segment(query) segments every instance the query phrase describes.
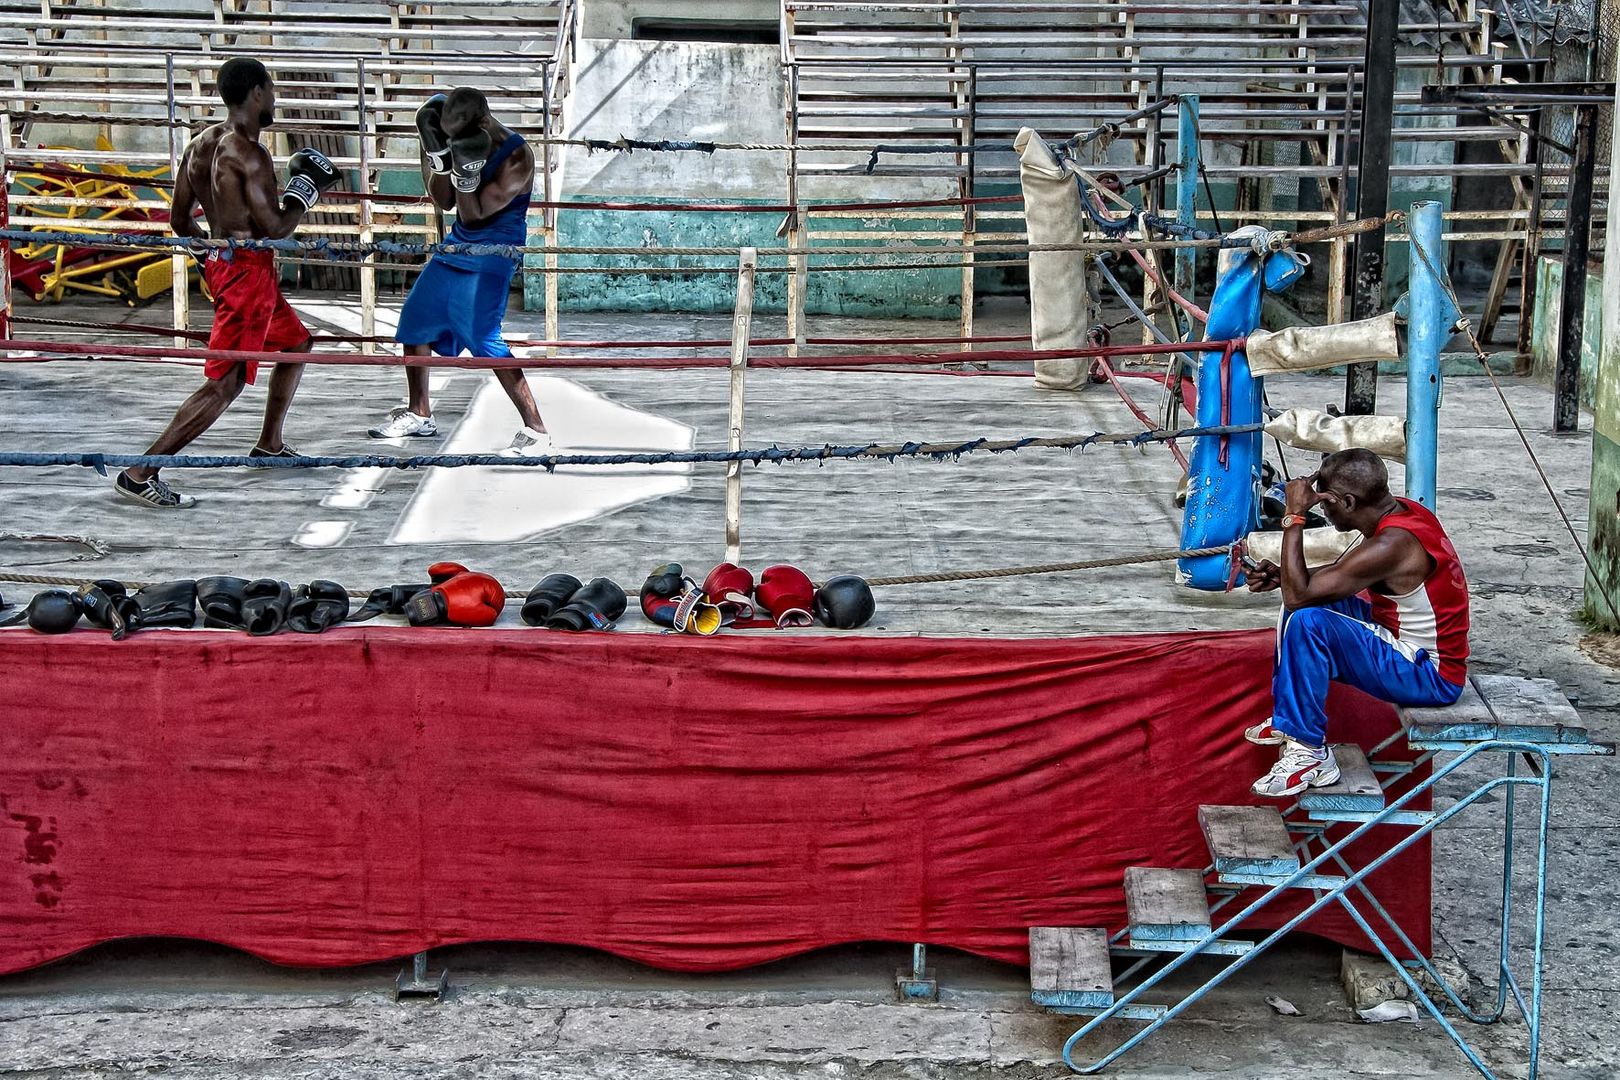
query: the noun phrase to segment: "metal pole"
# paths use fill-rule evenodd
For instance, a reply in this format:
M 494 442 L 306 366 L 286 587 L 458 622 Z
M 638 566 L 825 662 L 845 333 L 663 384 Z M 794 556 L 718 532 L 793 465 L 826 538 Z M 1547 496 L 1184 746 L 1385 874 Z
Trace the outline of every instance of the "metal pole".
M 9 229 L 9 190 L 11 178 L 7 157 L 11 141 L 11 123 L 10 114 L 0 114 L 0 229 Z M 12 308 L 12 279 L 10 269 L 11 243 L 0 239 L 0 338 L 10 338 L 10 320 Z
M 974 316 L 975 268 L 972 246 L 976 238 L 976 207 L 971 201 L 964 201 L 962 208 L 963 231 L 962 240 L 964 252 L 961 285 L 961 306 L 959 318 L 960 351 L 970 351 L 972 346 L 967 339 L 973 336 Z M 976 141 L 976 107 L 977 101 L 976 68 L 970 68 L 966 98 L 966 127 L 962 137 L 964 144 L 971 145 Z M 975 193 L 974 173 L 976 159 L 970 154 L 965 156 L 966 175 L 959 184 L 959 190 L 965 200 L 971 200 Z
M 1196 227 L 1196 200 L 1201 150 L 1198 137 L 1199 95 L 1182 95 L 1178 102 L 1178 173 L 1176 179 L 1177 221 L 1190 227 Z M 1194 300 L 1197 248 L 1179 248 L 1175 253 L 1174 278 L 1177 291 L 1189 301 Z M 1185 314 L 1176 314 L 1177 324 L 1190 327 Z
M 174 327 L 185 330 L 189 322 L 189 285 L 190 259 L 185 253 L 177 253 L 171 257 L 171 298 Z M 165 58 L 168 130 L 167 136 L 170 164 L 170 180 L 178 181 L 180 155 L 178 145 L 179 137 L 177 100 L 175 84 L 175 62 L 173 53 L 166 53 Z M 172 342 L 177 347 L 184 348 L 190 345 L 189 339 L 177 335 Z
M 1580 374 L 1585 314 L 1585 300 L 1595 157 L 1595 137 L 1599 110 L 1591 106 L 1578 106 L 1575 151 L 1571 164 L 1566 214 L 1558 346 L 1555 374 L 1554 433 L 1572 433 L 1578 430 L 1580 399 Z
M 1536 276 L 1539 271 L 1543 209 L 1544 161 L 1540 139 L 1546 129 L 1545 120 L 1549 111 L 1544 107 L 1537 109 L 1533 123 L 1534 133 L 1528 141 L 1528 153 L 1535 168 L 1521 264 L 1521 293 L 1519 305 L 1519 321 L 1516 350 L 1519 358 L 1516 370 L 1524 364 L 1523 374 L 1527 374 L 1533 347 L 1532 336 L 1537 290 Z
M 541 243 L 549 248 L 557 246 L 560 227 L 560 210 L 551 204 L 557 200 L 558 186 L 552 172 L 556 164 L 550 139 L 557 133 L 553 111 L 553 96 L 561 92 L 556 84 L 556 73 L 549 64 L 543 71 L 542 129 L 547 139 L 543 149 L 543 171 L 542 196 L 548 205 L 541 213 Z M 556 272 L 559 261 L 557 256 L 548 251 L 542 257 L 542 265 L 546 272 L 544 276 L 544 321 L 547 340 L 556 341 L 560 336 L 560 299 L 559 276 Z M 565 58 L 560 63 L 568 62 L 569 50 L 565 48 L 557 52 Z M 557 355 L 557 349 L 548 346 L 547 355 Z M 569 33 L 574 32 L 571 19 Z
M 362 353 L 369 354 L 376 353 L 376 344 L 369 339 L 376 335 L 375 318 L 377 294 L 376 254 L 369 248 L 375 238 L 372 200 L 371 167 L 373 155 L 366 88 L 367 73 L 365 60 L 360 58 L 356 60 L 357 80 L 358 157 L 359 163 L 356 191 L 361 195 L 358 205 L 359 240 L 368 247 L 360 271 L 360 333 L 366 340 L 362 342 Z
M 790 207 L 787 234 L 788 245 L 792 250 L 808 247 L 808 230 L 806 226 L 806 208 L 801 205 L 798 169 L 798 70 L 796 65 L 789 67 L 787 130 L 788 150 L 787 201 Z M 791 339 L 787 349 L 788 355 L 796 357 L 805 346 L 808 275 L 806 254 L 792 256 L 792 270 L 787 283 L 787 337 Z M 791 19 L 791 11 L 783 17 Z
M 1359 161 L 1357 173 L 1357 218 L 1383 217 L 1388 209 L 1389 181 L 1396 68 L 1395 57 L 1399 9 L 1399 0 L 1369 0 L 1359 131 Z M 1372 318 L 1384 309 L 1385 231 L 1381 228 L 1361 234 L 1356 238 L 1352 290 L 1351 320 Z M 1350 366 L 1346 384 L 1345 411 L 1351 414 L 1368 414 L 1376 411 L 1377 365 L 1359 364 Z
M 1411 308 L 1408 335 L 1405 495 L 1431 509 L 1435 509 L 1438 408 L 1441 390 L 1440 354 L 1455 325 L 1455 310 L 1439 274 L 1444 274 L 1443 207 L 1438 201 L 1422 201 L 1412 205 L 1407 221 L 1411 248 L 1410 285 Z
M 730 367 L 730 400 L 728 422 L 728 450 L 741 451 L 743 444 L 745 389 L 745 376 L 750 338 L 757 258 L 756 248 L 745 248 L 740 252 Z M 727 464 L 725 484 L 726 561 L 740 565 L 741 461 L 734 461 Z

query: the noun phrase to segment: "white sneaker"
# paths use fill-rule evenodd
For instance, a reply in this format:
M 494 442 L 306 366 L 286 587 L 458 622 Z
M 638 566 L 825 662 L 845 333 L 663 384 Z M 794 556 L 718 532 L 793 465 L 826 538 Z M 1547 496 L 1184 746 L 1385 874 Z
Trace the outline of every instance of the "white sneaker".
M 435 421 L 430 417 L 424 417 L 402 407 L 392 410 L 387 421 L 380 425 L 369 429 L 368 434 L 374 438 L 427 437 L 438 436 L 438 431 Z
M 1330 748 L 1313 749 L 1292 741 L 1287 741 L 1277 763 L 1268 774 L 1255 782 L 1251 789 L 1254 794 L 1266 797 L 1284 797 L 1296 794 L 1310 787 L 1319 787 L 1339 782 L 1340 772 Z
M 525 426 L 519 429 L 508 446 L 498 452 L 500 457 L 527 458 L 548 456 L 554 452 L 554 444 L 551 435 Z
M 1258 724 L 1245 729 L 1244 736 L 1247 741 L 1257 745 L 1280 745 L 1288 741 L 1287 737 L 1275 729 L 1272 725 L 1272 717 L 1268 718 Z

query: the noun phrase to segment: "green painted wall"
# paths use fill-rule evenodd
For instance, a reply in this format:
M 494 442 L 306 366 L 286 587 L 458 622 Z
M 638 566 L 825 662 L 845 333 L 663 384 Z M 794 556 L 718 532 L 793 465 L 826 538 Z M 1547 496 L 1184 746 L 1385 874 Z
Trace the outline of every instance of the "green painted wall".
M 647 272 L 630 274 L 568 273 L 558 275 L 559 308 L 564 311 L 730 312 L 735 300 L 735 258 L 669 256 L 653 260 L 638 256 L 581 255 L 560 257 L 560 266 L 633 267 Z M 557 244 L 561 247 L 693 248 L 753 246 L 759 250 L 761 267 L 783 267 L 785 258 L 769 258 L 769 251 L 785 249 L 785 239 L 776 236 L 784 216 L 781 211 L 739 212 L 631 212 L 591 209 L 591 201 L 581 199 L 579 208 L 559 212 Z M 910 271 L 842 271 L 810 274 L 806 307 L 813 314 L 955 317 L 960 311 L 961 271 L 953 268 Z M 941 231 L 953 227 L 948 220 L 872 221 L 846 219 L 843 232 L 873 232 L 875 247 L 896 231 Z M 755 311 L 780 314 L 786 310 L 787 274 L 763 273 L 756 278 Z M 525 308 L 544 309 L 544 276 L 532 273 L 525 276 Z M 811 257 L 810 266 L 878 262 L 862 256 Z M 815 246 L 858 246 L 860 241 L 825 241 Z M 689 275 L 680 270 L 716 267 L 720 272 Z M 543 265 L 542 256 L 530 255 L 530 266 Z
M 1617 421 L 1612 397 L 1608 409 L 1608 422 L 1593 433 L 1591 494 L 1589 518 L 1589 551 L 1597 577 L 1588 571 L 1585 591 L 1584 614 L 1592 623 L 1611 629 L 1620 629 L 1601 595 L 1620 596 L 1620 443 L 1615 442 Z
M 1604 598 L 1620 595 L 1620 273 L 1607 276 L 1588 275 L 1584 349 L 1597 358 L 1589 364 L 1583 355 L 1583 378 L 1589 369 L 1593 375 L 1592 462 L 1589 505 L 1588 550 L 1591 566 L 1586 575 L 1584 613 L 1591 622 L 1611 630 L 1620 629 L 1610 604 Z M 1610 199 L 1607 209 L 1604 260 L 1605 267 L 1620 267 L 1620 200 Z M 1538 268 L 1538 296 L 1535 339 L 1538 345 L 1558 321 L 1544 318 L 1544 297 L 1557 294 L 1557 288 L 1544 285 L 1552 277 Z M 1612 122 L 1610 146 L 1610 175 L 1620 171 L 1620 109 L 1615 109 Z M 1542 260 L 1543 267 L 1552 266 L 1550 260 Z
M 1563 263 L 1560 259 L 1545 256 L 1538 261 L 1536 271 L 1536 290 L 1531 339 L 1532 369 L 1538 378 L 1550 382 L 1555 372 L 1558 330 L 1561 324 Z M 1581 355 L 1581 396 L 1583 404 L 1594 406 L 1603 340 L 1604 277 L 1602 273 L 1589 271 L 1586 282 L 1584 321 Z

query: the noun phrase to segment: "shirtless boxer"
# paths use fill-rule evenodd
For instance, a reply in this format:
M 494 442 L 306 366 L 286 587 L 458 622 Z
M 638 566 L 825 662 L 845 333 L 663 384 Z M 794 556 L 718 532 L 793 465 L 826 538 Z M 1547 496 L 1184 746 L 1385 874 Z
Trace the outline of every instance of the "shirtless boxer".
M 526 216 L 534 180 L 534 157 L 524 138 L 493 119 L 481 91 L 466 86 L 429 99 L 417 113 L 424 181 L 437 207 L 457 212 L 449 242 L 523 245 L 526 241 Z M 512 357 L 501 331 L 517 260 L 508 256 L 435 253 L 415 282 L 402 309 L 396 335 L 407 356 L 458 356 L 465 350 L 482 357 Z M 517 410 L 523 425 L 501 454 L 514 457 L 548 455 L 554 447 L 521 368 L 497 368 L 494 374 Z M 427 368 L 407 367 L 408 403 L 368 433 L 375 438 L 424 437 L 439 434 L 431 414 Z
M 220 69 L 217 89 L 229 112 L 226 121 L 208 128 L 188 145 L 177 174 L 169 223 L 176 236 L 279 240 L 290 236 L 304 214 L 339 177 L 331 163 L 316 150 L 302 149 L 289 160 L 287 186 L 278 199 L 272 157 L 259 141 L 260 132 L 274 121 L 274 82 L 260 61 L 241 57 L 229 59 Z M 211 251 L 202 271 L 215 299 L 215 314 L 209 340 L 209 349 L 306 353 L 311 348 L 311 336 L 281 294 L 271 250 Z M 210 428 L 255 377 L 257 363 L 209 359 L 204 365 L 205 384 L 188 398 L 146 454 L 174 455 Z M 262 429 L 250 456 L 296 456 L 282 439 L 282 424 L 304 368 L 302 363 L 277 363 L 272 373 Z M 157 469 L 129 468 L 117 475 L 114 490 L 128 499 L 160 510 L 195 506 L 196 499 L 175 492 L 159 478 Z M 200 205 L 210 230 L 202 232 L 193 213 Z

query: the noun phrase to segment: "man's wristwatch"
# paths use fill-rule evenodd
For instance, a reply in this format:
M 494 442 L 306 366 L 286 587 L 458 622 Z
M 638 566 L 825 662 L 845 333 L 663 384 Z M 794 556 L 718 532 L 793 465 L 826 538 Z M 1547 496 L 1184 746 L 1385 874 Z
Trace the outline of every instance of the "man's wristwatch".
M 1281 524 L 1283 529 L 1307 525 L 1307 520 L 1305 516 L 1298 514 L 1286 514 L 1281 520 Z

